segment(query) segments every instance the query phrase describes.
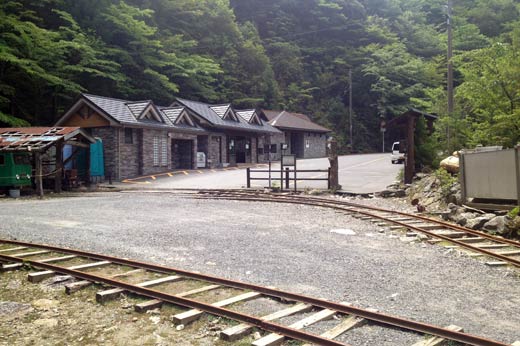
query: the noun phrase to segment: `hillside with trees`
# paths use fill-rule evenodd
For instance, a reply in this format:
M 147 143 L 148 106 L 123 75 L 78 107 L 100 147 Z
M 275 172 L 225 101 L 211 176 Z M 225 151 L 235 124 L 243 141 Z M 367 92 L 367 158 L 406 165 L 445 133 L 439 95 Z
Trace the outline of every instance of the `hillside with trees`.
M 175 96 L 215 103 L 232 102 L 239 108 L 254 107 L 291 110 L 311 115 L 315 121 L 333 129 L 342 149 L 347 151 L 349 142 L 349 69 L 352 73 L 354 148 L 357 152 L 380 149 L 379 121 L 381 116 L 391 119 L 411 107 L 438 114 L 436 145 L 447 150 L 478 144 L 512 146 L 520 141 L 520 0 L 456 0 L 453 9 L 455 87 L 455 112 L 448 118 L 446 108 L 446 18 L 446 0 L 112 0 L 7 0 L 0 2 L 0 126 L 51 125 L 81 92 L 131 99 L 152 99 L 159 104 L 169 104 Z M 450 126 L 451 148 L 446 147 L 446 131 Z

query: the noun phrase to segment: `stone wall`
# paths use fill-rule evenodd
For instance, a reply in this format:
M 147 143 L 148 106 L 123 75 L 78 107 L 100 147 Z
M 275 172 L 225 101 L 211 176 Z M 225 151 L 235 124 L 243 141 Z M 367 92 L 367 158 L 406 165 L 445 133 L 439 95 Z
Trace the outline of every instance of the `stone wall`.
M 327 138 L 326 134 L 315 133 L 309 132 L 304 132 L 304 158 L 317 158 L 326 157 L 327 153 L 326 152 Z
M 138 176 L 140 174 L 140 170 L 139 155 L 140 149 L 139 147 L 141 144 L 138 138 L 138 133 L 140 129 L 129 129 L 132 133 L 132 143 L 126 143 L 125 132 L 124 128 L 117 129 L 119 141 L 119 152 L 120 158 L 119 175 L 121 179 Z
M 217 168 L 222 167 L 222 164 L 227 162 L 226 155 L 226 136 L 222 134 L 213 134 L 209 136 L 207 158 L 208 156 L 208 164 L 209 168 Z
M 143 129 L 142 152 L 142 174 L 146 175 L 164 172 L 172 169 L 171 150 L 171 142 L 167 131 L 159 130 Z M 154 163 L 154 138 L 158 138 L 158 164 Z M 163 154 L 163 143 L 165 143 L 166 156 L 164 161 Z M 122 162 L 124 162 L 125 157 L 122 157 Z
M 101 138 L 103 144 L 104 160 L 104 164 L 105 176 L 108 177 L 110 176 L 114 179 L 119 179 L 118 164 L 118 157 L 117 153 L 118 147 L 117 134 L 118 136 L 117 128 L 111 127 L 101 127 L 97 128 L 91 128 L 91 132 L 92 136 L 96 137 Z

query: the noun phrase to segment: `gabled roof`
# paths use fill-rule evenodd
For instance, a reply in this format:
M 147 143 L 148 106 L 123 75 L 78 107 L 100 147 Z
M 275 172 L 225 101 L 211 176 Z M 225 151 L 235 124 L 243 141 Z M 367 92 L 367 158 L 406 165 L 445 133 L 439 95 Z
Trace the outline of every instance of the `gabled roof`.
M 155 127 L 158 128 L 174 128 L 201 132 L 205 131 L 192 121 L 187 122 L 191 125 L 179 124 L 175 123 L 177 118 L 182 113 L 184 108 L 175 109 L 179 107 L 163 107 L 157 106 L 151 101 L 131 101 L 88 94 L 81 94 L 79 99 L 57 123 L 58 125 L 63 122 L 70 116 L 84 103 L 93 108 L 112 123 L 130 126 Z M 152 118 L 145 118 L 148 113 L 152 114 Z
M 230 129 L 253 132 L 281 133 L 280 131 L 274 128 L 265 121 L 260 120 L 260 124 L 252 124 L 240 116 L 236 116 L 232 106 L 228 104 L 224 105 L 213 105 L 200 102 L 177 98 L 173 105 L 184 106 L 194 113 L 208 122 L 210 126 L 217 128 Z M 229 119 L 226 114 L 231 112 L 236 120 Z
M 132 113 L 136 118 L 140 118 L 142 114 L 147 107 L 148 106 L 152 104 L 151 99 L 147 101 L 127 102 L 126 104 Z
M 262 122 L 257 113 L 255 109 L 249 109 L 247 110 L 238 110 L 237 109 L 236 114 L 241 117 L 249 123 L 252 123 L 261 124 Z
M 331 132 L 331 130 L 315 123 L 309 120 L 310 118 L 304 114 L 298 113 L 294 113 L 285 111 L 281 111 L 261 110 L 267 119 L 269 119 L 269 124 L 280 129 L 292 130 L 296 130 L 321 133 L 326 133 Z
M 196 124 L 188 113 L 185 107 L 158 107 L 160 111 L 167 120 L 172 124 L 176 126 L 187 126 L 183 123 L 188 123 L 188 126 L 196 127 Z

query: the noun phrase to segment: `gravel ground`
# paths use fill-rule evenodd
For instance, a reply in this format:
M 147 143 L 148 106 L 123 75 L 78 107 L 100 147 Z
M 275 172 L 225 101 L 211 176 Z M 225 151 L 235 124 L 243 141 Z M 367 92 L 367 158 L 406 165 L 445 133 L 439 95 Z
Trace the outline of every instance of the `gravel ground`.
M 509 343 L 520 339 L 520 316 L 518 312 L 520 301 L 520 280 L 517 274 L 509 269 L 490 268 L 479 261 L 438 246 L 423 244 L 406 244 L 379 231 L 377 226 L 334 211 L 304 206 L 226 201 L 191 200 L 170 194 L 109 193 L 86 195 L 81 197 L 40 200 L 0 200 L 0 237 L 55 244 L 154 262 L 279 288 L 337 301 L 347 301 L 357 306 L 376 308 L 381 311 L 436 325 L 458 324 L 468 332 Z M 408 345 L 422 338 L 416 334 L 370 326 L 365 326 L 343 336 L 343 340 L 354 345 Z M 383 207 L 393 206 L 393 201 L 374 199 L 365 202 Z M 331 232 L 343 229 L 353 230 L 354 236 Z M 402 203 L 397 208 L 409 208 Z

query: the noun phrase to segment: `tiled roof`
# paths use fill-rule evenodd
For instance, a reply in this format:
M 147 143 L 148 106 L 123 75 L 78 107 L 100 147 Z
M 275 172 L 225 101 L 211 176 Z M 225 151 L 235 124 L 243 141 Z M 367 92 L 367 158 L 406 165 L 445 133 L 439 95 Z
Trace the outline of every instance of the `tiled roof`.
M 231 129 L 254 132 L 280 133 L 281 132 L 264 121 L 263 120 L 261 125 L 255 124 L 251 124 L 241 117 L 237 117 L 238 121 L 227 119 L 222 119 L 216 112 L 214 108 L 220 110 L 223 105 L 214 105 L 206 104 L 201 102 L 193 101 L 177 98 L 177 103 L 186 107 L 196 114 L 204 119 L 216 128 Z M 228 104 L 228 108 L 233 109 Z
M 269 124 L 280 129 L 297 130 L 313 132 L 318 132 L 322 133 L 331 132 L 331 130 L 326 128 L 311 121 L 310 121 L 308 116 L 298 113 L 293 113 L 285 111 L 275 111 L 263 110 L 263 114 L 269 119 Z M 275 113 L 279 113 L 276 116 Z
M 82 96 L 100 109 L 106 114 L 121 124 L 130 125 L 140 125 L 148 127 L 167 128 L 173 128 L 198 131 L 205 131 L 197 125 L 195 127 L 184 125 L 179 125 L 175 124 L 176 114 L 178 112 L 177 117 L 182 111 L 183 107 L 160 107 L 156 106 L 150 101 L 140 101 L 136 102 L 87 94 L 82 94 Z M 163 122 L 147 119 L 137 119 L 141 114 L 150 104 L 153 106 L 163 121 Z

